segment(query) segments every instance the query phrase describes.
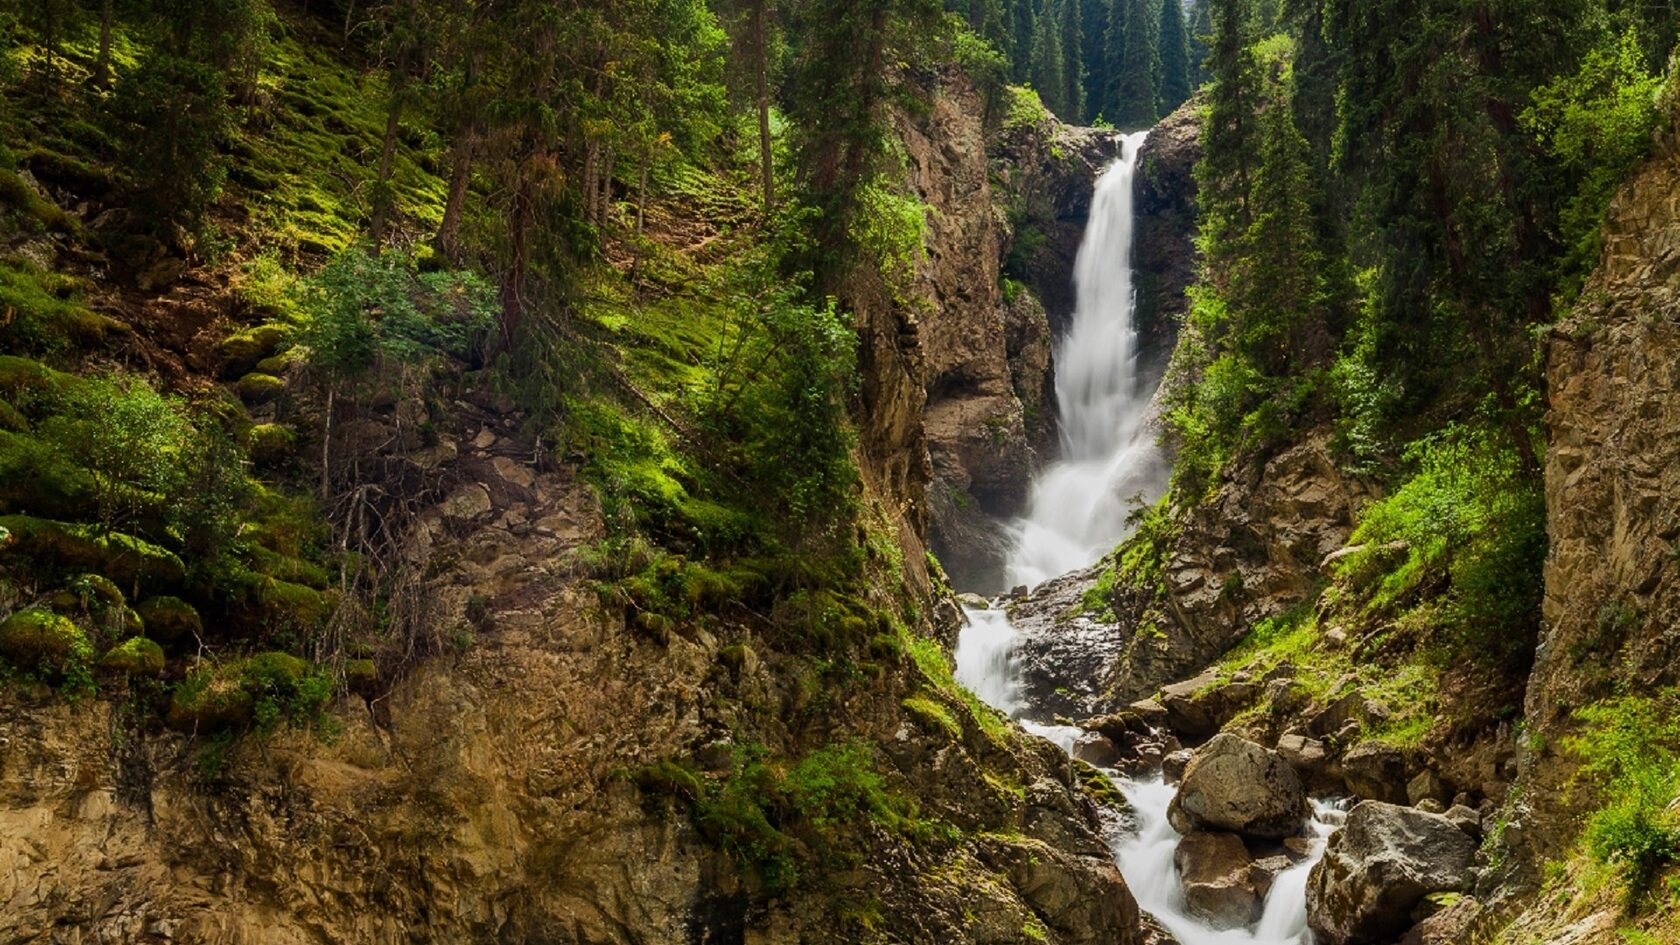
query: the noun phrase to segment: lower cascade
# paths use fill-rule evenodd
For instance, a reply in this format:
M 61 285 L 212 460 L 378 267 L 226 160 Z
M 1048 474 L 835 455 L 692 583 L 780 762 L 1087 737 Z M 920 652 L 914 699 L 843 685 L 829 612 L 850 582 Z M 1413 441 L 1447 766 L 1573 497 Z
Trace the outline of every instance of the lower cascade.
M 1243 928 L 1219 929 L 1191 914 L 1174 856 L 1183 837 L 1168 820 L 1168 809 L 1177 790 L 1159 777 L 1137 778 L 1106 771 L 1136 813 L 1136 830 L 1113 841 L 1113 856 L 1140 908 L 1150 915 L 1182 945 L 1312 945 L 1308 923 L 1305 892 L 1310 872 L 1323 856 L 1328 838 L 1341 823 L 1343 811 L 1335 801 L 1314 800 L 1307 834 L 1310 844 L 1301 860 L 1278 874 L 1267 892 L 1258 922 Z M 956 656 L 958 681 L 996 709 L 1016 717 L 1026 731 L 1053 741 L 1069 754 L 1082 730 L 1072 725 L 1042 723 L 1021 714 L 1027 711 L 1010 657 L 1014 631 L 1002 609 L 965 609 L 967 624 L 959 639 Z

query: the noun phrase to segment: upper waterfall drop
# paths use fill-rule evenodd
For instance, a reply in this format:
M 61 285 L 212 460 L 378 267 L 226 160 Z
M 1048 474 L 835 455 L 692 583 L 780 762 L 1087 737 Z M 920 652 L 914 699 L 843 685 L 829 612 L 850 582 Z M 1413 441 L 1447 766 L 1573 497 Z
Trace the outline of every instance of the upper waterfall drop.
M 1125 534 L 1131 497 L 1141 494 L 1149 502 L 1163 489 L 1167 472 L 1147 419 L 1153 391 L 1144 388 L 1139 370 L 1132 259 L 1135 226 L 1133 193 L 1138 154 L 1148 132 L 1125 135 L 1121 156 L 1096 181 L 1090 217 L 1075 262 L 1076 306 L 1071 326 L 1056 348 L 1055 386 L 1062 438 L 1063 457 L 1043 471 L 1033 485 L 1028 515 L 1015 524 L 1016 540 L 1006 569 L 1010 585 L 1033 585 L 1090 564 L 1112 549 Z

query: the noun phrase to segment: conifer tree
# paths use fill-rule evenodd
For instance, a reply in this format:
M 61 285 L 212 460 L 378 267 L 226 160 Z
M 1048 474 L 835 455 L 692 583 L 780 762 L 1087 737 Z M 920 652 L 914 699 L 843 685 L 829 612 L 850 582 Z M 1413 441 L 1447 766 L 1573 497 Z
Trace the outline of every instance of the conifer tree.
M 1106 42 L 1110 0 L 1082 0 L 1081 7 L 1082 29 L 1082 58 L 1084 66 L 1083 86 L 1084 120 L 1088 122 L 1098 117 L 1104 107 L 1107 88 L 1107 55 Z
M 1059 0 L 1060 43 L 1062 52 L 1063 90 L 1061 94 L 1063 111 L 1058 113 L 1066 122 L 1079 122 L 1083 119 L 1086 109 L 1084 96 L 1083 19 L 1080 0 Z
M 1151 126 L 1158 117 L 1159 77 L 1160 65 L 1157 48 L 1155 3 L 1150 0 L 1124 0 L 1126 11 L 1124 26 L 1125 42 L 1120 66 L 1113 78 L 1115 86 L 1113 123 L 1119 128 L 1136 129 Z
M 1180 0 L 1162 0 L 1159 23 L 1160 112 L 1163 116 L 1169 114 L 1190 97 L 1191 90 L 1189 54 L 1182 8 Z
M 1017 84 L 1031 84 L 1035 33 L 1037 16 L 1034 0 L 1014 0 L 1010 13 L 1010 31 L 1012 49 L 1011 80 Z
M 1130 0 L 1107 0 L 1108 12 L 1105 32 L 1105 82 L 1102 93 L 1100 113 L 1110 122 L 1114 122 L 1118 111 L 1118 96 L 1121 79 L 1126 67 L 1127 46 L 1126 19 Z
M 1059 26 L 1052 0 L 1044 0 L 1036 18 L 1031 60 L 1030 84 L 1039 94 L 1045 105 L 1059 117 L 1071 119 L 1064 96 L 1067 85 L 1064 74 L 1064 65 Z

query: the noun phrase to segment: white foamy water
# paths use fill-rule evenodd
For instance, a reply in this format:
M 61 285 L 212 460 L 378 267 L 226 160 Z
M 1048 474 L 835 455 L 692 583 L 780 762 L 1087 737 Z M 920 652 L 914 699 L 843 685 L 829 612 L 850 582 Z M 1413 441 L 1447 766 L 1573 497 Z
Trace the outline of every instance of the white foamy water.
M 1122 156 L 1096 182 L 1090 216 L 1075 264 L 1076 307 L 1069 330 L 1056 346 L 1055 381 L 1063 454 L 1034 481 L 1028 514 L 1013 525 L 1016 541 L 1006 570 L 1010 585 L 1034 585 L 1097 561 L 1124 537 L 1133 496 L 1152 502 L 1164 486 L 1168 474 L 1146 419 L 1153 391 L 1145 388 L 1139 377 L 1131 263 L 1134 227 L 1133 191 L 1137 156 L 1147 132 L 1125 136 Z
M 1167 820 L 1167 809 L 1177 789 L 1158 780 L 1138 781 L 1116 778 L 1116 784 L 1137 811 L 1140 825 L 1137 834 L 1115 845 L 1115 859 L 1137 902 L 1183 945 L 1310 945 L 1312 939 L 1307 924 L 1305 889 L 1310 871 L 1323 855 L 1326 839 L 1340 823 L 1343 812 L 1332 802 L 1314 801 L 1309 833 L 1313 841 L 1307 858 L 1277 875 L 1266 898 L 1261 918 L 1252 927 L 1226 930 L 1211 928 L 1188 912 L 1178 871 L 1173 859 L 1181 836 Z
M 1313 841 L 1307 858 L 1276 876 L 1258 921 L 1248 928 L 1224 930 L 1211 927 L 1189 913 L 1173 855 L 1182 836 L 1171 826 L 1166 813 L 1176 789 L 1158 779 L 1134 780 L 1110 774 L 1137 814 L 1138 830 L 1114 845 L 1114 858 L 1138 904 L 1172 934 L 1181 945 L 1312 945 L 1307 922 L 1305 891 L 1309 873 L 1322 856 L 1327 838 L 1341 822 L 1342 812 L 1334 802 L 1314 801 L 1309 833 Z M 1003 609 L 965 610 L 968 622 L 958 638 L 956 680 L 992 706 L 1014 716 L 1028 709 L 1021 695 L 1018 674 L 1010 658 L 1016 633 Z M 1021 719 L 1022 728 L 1053 741 L 1070 754 L 1080 728 Z

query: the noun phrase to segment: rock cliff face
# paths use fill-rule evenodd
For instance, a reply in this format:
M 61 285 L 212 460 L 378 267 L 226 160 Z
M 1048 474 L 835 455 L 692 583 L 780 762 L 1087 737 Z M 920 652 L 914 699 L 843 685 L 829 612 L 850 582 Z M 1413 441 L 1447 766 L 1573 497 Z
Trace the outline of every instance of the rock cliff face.
M 1200 124 L 1201 98 L 1191 99 L 1152 128 L 1138 155 L 1136 206 L 1138 220 L 1133 264 L 1137 297 L 1135 318 L 1139 333 L 1139 358 L 1148 376 L 1161 376 L 1177 338 L 1177 330 L 1189 305 L 1185 292 L 1196 276 L 1194 167 L 1201 157 Z
M 907 656 L 883 656 L 879 672 L 842 683 L 815 677 L 810 659 L 785 650 L 750 619 L 701 621 L 661 635 L 633 628 L 573 562 L 603 531 L 591 492 L 564 473 L 509 460 L 532 453 L 510 420 L 450 437 L 462 488 L 426 513 L 411 554 L 432 564 L 421 595 L 434 609 L 443 647 L 374 701 L 352 698 L 333 712 L 333 738 L 284 731 L 222 745 L 156 729 L 144 692 L 79 704 L 8 694 L 0 708 L 0 937 L 13 942 L 370 943 L 382 942 L 737 943 L 850 942 L 877 920 L 910 942 L 1133 943 L 1138 913 L 1100 838 L 1098 812 L 1058 749 L 1037 739 L 989 734 L 950 696 L 922 687 L 923 715 L 911 716 L 900 704 L 923 686 Z M 945 825 L 926 837 L 859 822 L 870 855 L 828 865 L 794 896 L 775 897 L 696 826 L 684 781 L 646 775 L 671 758 L 704 775 L 730 771 L 734 747 L 761 744 L 795 757 L 844 733 L 881 753 L 888 788 L 914 799 L 920 819 Z
M 1552 856 L 1574 839 L 1575 805 L 1591 799 L 1563 789 L 1577 762 L 1562 747 L 1574 710 L 1619 689 L 1646 693 L 1680 680 L 1675 619 L 1680 613 L 1680 562 L 1673 553 L 1680 535 L 1680 310 L 1680 143 L 1671 131 L 1660 140 L 1656 154 L 1614 201 L 1607 221 L 1602 261 L 1572 314 L 1552 332 L 1546 350 L 1550 443 L 1545 469 L 1550 551 L 1546 565 L 1543 633 L 1527 693 L 1525 717 L 1533 735 L 1522 757 L 1523 796 L 1530 810 L 1520 837 L 1536 857 Z

